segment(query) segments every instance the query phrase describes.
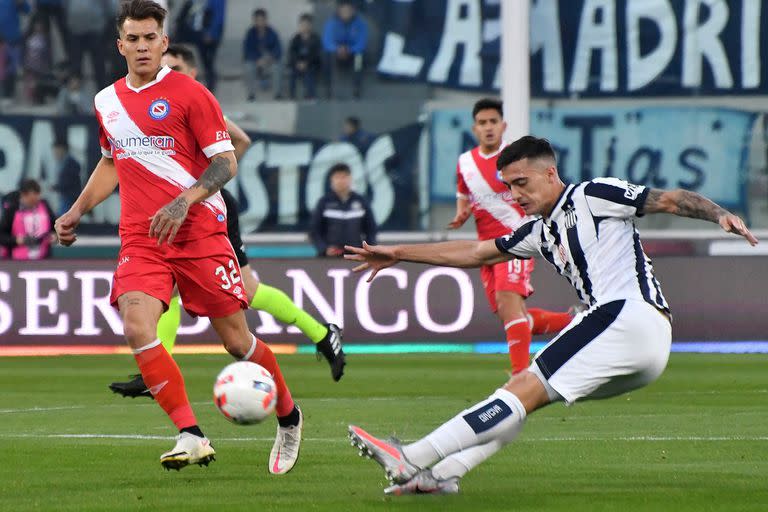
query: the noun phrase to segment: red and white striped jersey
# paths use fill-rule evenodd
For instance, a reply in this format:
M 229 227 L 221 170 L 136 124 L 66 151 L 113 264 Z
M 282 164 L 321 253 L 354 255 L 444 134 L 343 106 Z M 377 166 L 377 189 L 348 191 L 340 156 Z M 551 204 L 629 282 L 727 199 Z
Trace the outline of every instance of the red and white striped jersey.
M 496 163 L 501 150 L 506 146 L 507 142 L 503 142 L 498 151 L 489 155 L 483 155 L 478 147 L 464 153 L 459 157 L 457 167 L 457 197 L 468 199 L 475 219 L 478 236 L 480 240 L 494 239 L 512 232 L 529 219 L 525 215 L 524 211 L 512 198 L 511 192 L 507 188 L 497 177 Z
M 121 205 L 120 236 L 148 236 L 150 219 L 157 211 L 195 183 L 209 164 L 209 159 L 217 154 L 234 150 L 217 100 L 204 86 L 187 76 L 163 66 L 155 80 L 139 88 L 134 88 L 123 78 L 99 92 L 95 98 L 96 115 L 99 122 L 99 137 L 103 156 L 114 159 L 118 175 Z M 216 193 L 205 201 L 190 207 L 189 215 L 176 236 L 177 241 L 206 237 L 214 233 L 226 233 L 226 207 L 220 193 Z

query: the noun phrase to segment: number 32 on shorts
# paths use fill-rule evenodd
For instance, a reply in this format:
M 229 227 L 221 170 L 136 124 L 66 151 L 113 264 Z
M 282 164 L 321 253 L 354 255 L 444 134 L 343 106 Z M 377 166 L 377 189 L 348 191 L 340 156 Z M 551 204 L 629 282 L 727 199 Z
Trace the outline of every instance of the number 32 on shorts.
M 231 258 L 228 263 L 229 270 L 229 274 L 226 268 L 222 265 L 216 268 L 215 275 L 220 277 L 223 283 L 221 286 L 223 290 L 229 290 L 234 285 L 240 282 L 241 278 L 238 273 L 238 269 L 234 261 Z

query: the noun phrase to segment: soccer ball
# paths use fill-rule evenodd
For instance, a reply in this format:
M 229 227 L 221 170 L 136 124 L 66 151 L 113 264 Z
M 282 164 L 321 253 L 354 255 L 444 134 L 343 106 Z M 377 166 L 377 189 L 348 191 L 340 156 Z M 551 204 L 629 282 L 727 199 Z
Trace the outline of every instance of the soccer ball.
M 252 362 L 240 361 L 228 365 L 219 373 L 213 388 L 214 401 L 218 409 L 227 419 L 236 424 L 245 425 L 259 423 L 269 416 L 275 409 L 277 398 L 277 389 L 273 379 L 269 372 L 261 366 Z

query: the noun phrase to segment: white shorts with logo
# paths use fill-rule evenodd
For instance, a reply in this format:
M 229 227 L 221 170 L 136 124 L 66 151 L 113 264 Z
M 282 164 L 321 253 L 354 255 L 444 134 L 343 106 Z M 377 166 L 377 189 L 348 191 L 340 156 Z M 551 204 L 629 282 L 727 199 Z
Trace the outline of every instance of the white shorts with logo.
M 547 389 L 552 400 L 565 400 L 568 404 L 584 398 L 590 399 L 605 398 L 617 395 L 645 386 L 658 378 L 666 366 L 671 348 L 671 325 L 667 317 L 651 305 L 641 300 L 620 300 L 594 306 L 576 316 L 573 321 L 536 355 L 529 369 L 538 376 Z

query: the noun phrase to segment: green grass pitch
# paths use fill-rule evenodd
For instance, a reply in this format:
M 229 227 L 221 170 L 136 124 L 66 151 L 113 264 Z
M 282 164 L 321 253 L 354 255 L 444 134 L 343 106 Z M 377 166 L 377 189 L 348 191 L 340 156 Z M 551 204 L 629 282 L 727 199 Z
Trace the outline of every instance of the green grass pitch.
M 673 355 L 667 370 L 658 383 L 636 392 L 610 400 L 579 403 L 569 408 L 557 403 L 531 416 L 520 439 L 463 479 L 460 496 L 384 497 L 384 475 L 374 462 L 359 457 L 346 438 L 346 425 L 352 421 L 379 435 L 394 433 L 408 441 L 424 435 L 450 416 L 483 398 L 505 380 L 507 360 L 504 355 L 352 355 L 343 381 L 333 384 L 326 365 L 310 356 L 279 356 L 285 375 L 306 415 L 305 437 L 298 466 L 288 475 L 277 477 L 267 473 L 267 459 L 274 435 L 275 422 L 244 428 L 227 423 L 211 402 L 211 386 L 217 372 L 229 361 L 223 356 L 178 356 L 199 421 L 217 450 L 217 460 L 207 468 L 191 467 L 166 473 L 157 462 L 160 454 L 172 446 L 173 427 L 153 401 L 120 398 L 108 391 L 105 385 L 136 370 L 130 356 L 115 356 L 0 359 L 0 511 L 84 511 L 88 510 L 205 511 L 406 510 L 645 511 L 768 510 L 768 355 Z

